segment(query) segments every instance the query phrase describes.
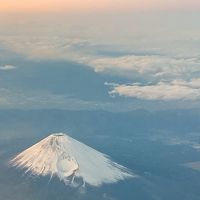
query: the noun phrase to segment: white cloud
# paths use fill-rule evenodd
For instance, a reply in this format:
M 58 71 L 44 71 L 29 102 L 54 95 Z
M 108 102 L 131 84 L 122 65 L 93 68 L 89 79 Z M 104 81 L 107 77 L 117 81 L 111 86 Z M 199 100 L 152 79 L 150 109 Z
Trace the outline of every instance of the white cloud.
M 173 58 L 161 56 L 141 56 L 129 55 L 127 56 L 115 57 L 109 58 L 111 57 L 99 58 L 88 61 L 88 65 L 94 68 L 95 72 L 100 73 L 104 72 L 105 73 L 110 73 L 116 75 L 132 77 L 135 75 L 145 75 L 149 77 L 156 78 L 181 77 L 187 74 L 200 72 L 200 60 L 197 58 Z
M 89 42 L 88 40 L 74 37 L 66 37 L 44 36 L 40 36 L 37 38 L 34 36 L 29 35 L 31 36 L 8 36 L 0 37 L 0 44 L 10 51 L 14 52 L 18 55 L 21 55 L 26 58 L 33 60 L 66 60 L 79 61 L 80 57 L 84 57 L 87 52 L 87 51 L 92 52 L 92 51 L 95 47 L 95 43 Z
M 110 95 L 114 95 L 117 94 L 121 96 L 133 97 L 134 98 L 149 100 L 196 100 L 200 99 L 200 79 L 192 79 L 191 81 L 177 80 L 168 83 L 164 82 L 160 82 L 154 85 L 142 85 L 138 83 L 130 85 L 126 85 L 126 84 L 121 85 L 113 86 L 113 90 L 109 92 Z
M 16 66 L 10 65 L 3 65 L 5 66 L 0 66 L 0 70 L 11 70 L 16 68 Z
M 166 56 L 155 55 L 163 52 L 159 49 L 156 51 L 150 48 L 147 52 L 147 49 L 142 49 L 137 46 L 133 46 L 127 49 L 122 45 L 107 44 L 106 45 L 87 37 L 75 37 L 67 35 L 61 36 L 60 37 L 48 35 L 44 36 L 41 32 L 41 35 L 37 37 L 30 35 L 21 37 L 21 35 L 13 36 L 4 36 L 0 37 L 0 44 L 18 54 L 30 59 L 37 60 L 69 60 L 90 66 L 96 73 L 106 73 L 119 76 L 132 78 L 136 77 L 144 77 L 151 80 L 156 78 L 158 80 L 164 79 L 171 80 L 175 78 L 190 78 L 195 73 L 200 73 L 200 57 L 188 53 L 188 57 L 181 57 L 180 54 L 175 54 L 171 57 L 168 53 Z M 130 52 L 130 54 L 125 56 L 111 57 L 102 56 L 97 53 L 102 51 L 109 52 L 126 52 Z M 146 52 L 146 57 L 137 52 Z M 136 48 L 139 50 L 133 53 Z

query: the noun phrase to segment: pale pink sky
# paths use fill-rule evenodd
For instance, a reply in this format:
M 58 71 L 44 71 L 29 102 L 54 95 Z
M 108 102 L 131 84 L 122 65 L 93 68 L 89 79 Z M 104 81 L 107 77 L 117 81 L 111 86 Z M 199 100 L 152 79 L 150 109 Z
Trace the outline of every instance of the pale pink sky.
M 21 11 L 29 12 L 36 11 L 58 11 L 62 10 L 72 12 L 70 11 L 74 11 L 107 10 L 125 10 L 129 9 L 136 10 L 178 10 L 196 9 L 200 8 L 200 0 L 0 0 L 0 12 Z

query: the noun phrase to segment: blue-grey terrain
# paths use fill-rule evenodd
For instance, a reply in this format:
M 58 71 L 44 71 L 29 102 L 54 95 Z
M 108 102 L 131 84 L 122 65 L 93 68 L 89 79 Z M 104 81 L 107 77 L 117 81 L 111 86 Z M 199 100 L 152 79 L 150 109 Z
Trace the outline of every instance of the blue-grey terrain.
M 198 145 L 200 145 L 200 111 L 196 110 L 190 111 L 186 110 L 154 112 L 150 112 L 143 110 L 137 110 L 129 112 L 117 113 L 102 111 L 77 111 L 55 110 L 1 110 L 0 115 L 0 127 L 1 133 L 0 148 L 1 168 L 0 181 L 0 191 L 1 195 L 0 199 L 12 199 L 10 200 L 33 199 L 68 199 L 72 200 L 79 199 L 116 199 L 120 200 L 124 199 L 130 200 L 135 199 L 146 200 L 163 199 L 181 200 L 185 199 L 198 200 L 200 193 L 199 189 L 200 179 L 200 172 L 194 170 L 186 166 L 187 163 L 200 161 L 199 156 Z M 94 188 L 87 185 L 87 191 L 83 194 L 76 188 L 67 187 L 55 177 L 49 182 L 49 177 L 32 177 L 24 174 L 24 171 L 9 167 L 8 162 L 15 154 L 32 145 L 52 132 L 64 132 L 83 142 L 112 157 L 114 160 L 130 169 L 140 177 L 115 184 L 105 185 L 99 188 Z

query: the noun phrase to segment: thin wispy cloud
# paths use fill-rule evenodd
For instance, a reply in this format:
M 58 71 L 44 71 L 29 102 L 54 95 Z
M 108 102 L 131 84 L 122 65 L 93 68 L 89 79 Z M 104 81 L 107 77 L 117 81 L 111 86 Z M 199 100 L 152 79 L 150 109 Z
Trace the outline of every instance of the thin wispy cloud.
M 89 101 L 85 101 L 77 98 L 75 98 L 69 95 L 61 94 L 54 94 L 48 91 L 44 91 L 44 90 L 39 91 L 17 90 L 12 89 L 0 88 L 0 108 L 31 108 L 35 109 L 40 108 L 55 108 L 78 109 L 82 110 L 86 109 L 90 109 L 93 110 L 97 109 L 99 105 L 98 106 L 96 102 Z
M 119 107 L 119 104 L 115 104 L 111 102 L 106 102 L 87 100 L 83 100 L 79 98 L 72 96 L 68 94 L 55 94 L 49 91 L 45 90 L 35 90 L 37 91 L 28 90 L 12 89 L 0 88 L 0 108 L 14 109 L 18 108 L 23 109 L 43 109 L 41 108 L 50 109 L 56 109 L 77 110 L 112 110 L 117 111 L 126 110 L 126 105 Z
M 199 133 L 189 133 L 186 135 L 177 135 L 173 132 L 168 132 L 169 131 L 165 132 L 159 132 L 152 135 L 151 135 L 149 139 L 152 141 L 160 142 L 164 144 L 172 146 L 181 145 L 186 145 L 198 151 L 200 150 L 200 145 L 198 141 L 199 135 Z
M 2 65 L 4 66 L 0 66 L 0 70 L 6 70 L 4 71 L 12 70 L 16 68 L 16 66 L 12 65 Z

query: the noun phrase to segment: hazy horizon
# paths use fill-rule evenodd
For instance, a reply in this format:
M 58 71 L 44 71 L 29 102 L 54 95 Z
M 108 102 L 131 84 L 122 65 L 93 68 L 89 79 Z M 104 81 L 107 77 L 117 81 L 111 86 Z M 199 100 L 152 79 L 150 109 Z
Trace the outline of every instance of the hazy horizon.
M 179 0 L 175 2 L 171 0 L 166 2 L 159 0 L 152 0 L 148 1 L 142 0 L 126 0 L 122 1 L 106 0 L 98 0 L 94 1 L 90 0 L 85 0 L 84 2 L 80 0 L 57 0 L 56 2 L 52 0 L 46 0 L 42 1 L 36 0 L 29 0 L 28 2 L 24 0 L 13 1 L 11 0 L 1 0 L 0 3 L 1 4 L 0 11 L 7 12 L 15 12 L 17 11 L 22 12 L 41 11 L 45 12 L 58 11 L 66 11 L 72 12 L 70 11 L 78 12 L 95 10 L 96 11 L 103 10 L 107 10 L 111 11 L 116 10 L 120 11 L 124 10 L 126 11 L 131 10 L 133 11 L 142 10 L 193 10 L 200 9 L 200 5 L 199 1 L 195 0 L 188 1 L 186 0 Z

